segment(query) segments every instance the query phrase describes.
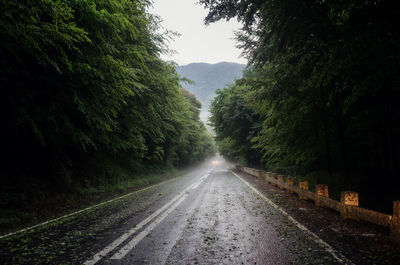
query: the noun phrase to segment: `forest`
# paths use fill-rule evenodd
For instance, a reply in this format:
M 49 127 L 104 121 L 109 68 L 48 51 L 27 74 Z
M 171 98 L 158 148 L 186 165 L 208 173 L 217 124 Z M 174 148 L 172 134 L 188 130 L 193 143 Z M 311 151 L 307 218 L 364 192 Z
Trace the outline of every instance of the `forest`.
M 201 104 L 192 94 L 181 88 L 175 64 L 160 59 L 161 54 L 170 52 L 166 43 L 171 34 L 158 32 L 160 19 L 147 11 L 152 2 L 145 0 L 73 0 L 69 1 L 47 0 L 25 0 L 17 1 L 7 0 L 0 2 L 0 86 L 5 95 L 2 99 L 2 127 L 1 134 L 2 168 L 0 190 L 0 225 L 2 229 L 41 219 L 35 212 L 53 207 L 49 200 L 66 200 L 61 194 L 75 194 L 79 197 L 88 194 L 110 191 L 107 187 L 140 177 L 140 181 L 148 183 L 151 175 L 192 164 L 215 153 L 213 139 L 199 118 Z
M 217 143 L 221 154 L 241 163 L 311 180 L 316 183 L 328 184 L 340 190 L 352 190 L 360 192 L 360 204 L 391 211 L 392 202 L 399 199 L 400 129 L 400 2 L 388 0 L 368 1 L 348 0 L 344 1 L 242 0 L 199 0 L 209 11 L 205 21 L 211 23 L 221 20 L 237 19 L 244 26 L 236 35 L 239 45 L 250 62 L 242 78 L 232 85 L 219 90 L 211 106 L 211 123 L 215 129 Z

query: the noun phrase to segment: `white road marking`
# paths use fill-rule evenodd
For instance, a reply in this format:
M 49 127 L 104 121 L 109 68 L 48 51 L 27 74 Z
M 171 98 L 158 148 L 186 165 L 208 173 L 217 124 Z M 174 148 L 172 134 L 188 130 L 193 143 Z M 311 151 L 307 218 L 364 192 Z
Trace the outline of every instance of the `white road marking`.
M 192 187 L 192 190 L 194 190 L 198 188 L 203 181 L 204 180 L 209 176 L 209 174 L 205 176 L 200 179 L 200 180 L 196 185 Z
M 200 182 L 198 183 L 193 187 L 192 186 L 192 190 L 196 190 L 194 189 L 198 188 L 198 186 L 202 183 Z
M 334 248 L 324 241 L 314 233 L 297 221 L 285 211 L 269 199 L 250 184 L 234 172 L 232 170 L 231 173 L 235 175 L 237 177 L 244 183 L 248 186 L 257 194 L 262 198 L 269 204 L 274 208 L 278 210 L 279 212 L 285 216 L 295 225 L 301 230 L 311 237 L 312 240 L 316 243 L 320 245 L 329 253 L 339 262 L 343 264 L 355 265 L 353 263 L 344 256 L 337 252 Z
M 105 248 L 93 256 L 93 258 L 89 260 L 84 263 L 86 265 L 92 265 L 96 263 L 106 255 L 113 250 L 124 241 L 129 238 L 129 237 L 140 229 L 166 209 L 183 195 L 179 194 L 162 207 L 149 216 L 138 224 L 133 228 L 118 238 Z
M 124 258 L 127 253 L 132 249 L 144 238 L 160 223 L 173 211 L 185 200 L 188 195 L 186 194 L 185 194 L 173 205 L 166 211 L 155 220 L 152 223 L 136 236 L 128 243 L 110 258 L 113 259 L 120 259 Z
M 16 231 L 5 235 L 0 236 L 0 239 L 8 237 L 37 228 L 44 225 L 53 223 L 62 219 L 64 219 L 78 214 L 101 206 L 124 198 L 132 195 L 152 188 L 172 181 L 179 177 L 179 176 L 169 180 L 152 185 L 147 187 L 121 196 L 101 203 L 85 208 L 69 214 L 53 219 L 44 222 L 33 226 Z
M 185 200 L 188 195 L 186 192 L 179 200 L 160 216 L 155 220 L 147 227 L 122 248 L 110 258 L 113 259 L 121 259 L 132 249 L 144 238 L 160 223 L 172 212 L 174 211 L 176 207 L 177 207 Z M 193 190 L 197 188 L 209 175 L 209 173 L 201 178 L 196 182 L 194 184 L 190 189 Z
M 163 206 L 138 224 L 133 228 L 119 237 L 106 247 L 102 250 L 94 255 L 92 259 L 88 260 L 83 264 L 87 265 L 92 265 L 96 263 L 113 250 L 148 223 L 170 207 L 174 202 L 179 201 L 182 197 L 186 198 L 186 192 L 187 192 L 200 183 L 206 178 L 203 176 L 192 184 L 187 188 L 172 199 Z M 205 176 L 208 177 L 208 175 Z

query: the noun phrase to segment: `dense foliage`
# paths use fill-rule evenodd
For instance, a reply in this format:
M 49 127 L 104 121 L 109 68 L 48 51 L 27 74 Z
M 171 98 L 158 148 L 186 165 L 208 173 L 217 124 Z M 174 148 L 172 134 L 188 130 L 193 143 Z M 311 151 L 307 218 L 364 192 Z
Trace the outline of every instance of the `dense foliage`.
M 214 129 L 216 140 L 220 154 L 232 160 L 236 160 L 242 164 L 249 165 L 257 164 L 260 158 L 257 150 L 252 149 L 252 138 L 256 136 L 257 132 L 260 128 L 259 118 L 249 106 L 244 96 L 249 93 L 251 88 L 243 81 L 249 78 L 249 72 L 246 71 L 243 79 L 235 81 L 235 83 L 224 88 L 216 91 L 216 96 L 212 102 L 210 108 L 211 116 L 209 120 Z
M 205 158 L 213 152 L 212 139 L 199 119 L 198 115 L 200 104 L 191 94 L 181 89 L 175 65 L 161 60 L 160 54 L 167 51 L 163 34 L 157 33 L 158 19 L 148 13 L 149 0 L 23 0 L 19 1 L 7 0 L 0 2 L 0 86 L 4 94 L 2 100 L 2 147 L 3 159 L 1 191 L 8 193 L 20 189 L 25 191 L 43 183 L 53 188 L 58 186 L 62 189 L 77 183 L 91 184 L 101 179 L 117 178 L 116 168 L 123 168 L 134 174 L 155 167 L 162 168 L 185 165 Z M 6 203 L 9 198 L 3 197 L 2 203 Z
M 251 125 L 258 130 L 255 136 L 248 124 L 244 125 L 253 142 L 253 148 L 259 151 L 266 167 L 283 172 L 304 174 L 317 171 L 345 175 L 350 188 L 359 183 L 370 185 L 369 179 L 378 177 L 382 183 L 399 183 L 400 147 L 400 104 L 400 51 L 400 7 L 398 1 L 385 0 L 375 1 L 323 1 L 265 0 L 261 1 L 241 0 L 199 0 L 209 11 L 206 23 L 236 17 L 244 26 L 237 36 L 239 44 L 250 61 L 250 77 L 246 77 L 231 89 L 220 92 L 213 105 L 213 122 L 217 128 L 228 119 L 219 120 L 218 116 L 244 115 L 243 111 L 233 112 L 225 105 L 219 107 L 219 102 L 243 91 L 244 105 L 261 118 Z M 232 142 L 240 142 L 244 137 L 231 134 Z M 217 129 L 217 139 L 224 138 Z M 248 142 L 242 142 L 243 146 L 248 146 Z

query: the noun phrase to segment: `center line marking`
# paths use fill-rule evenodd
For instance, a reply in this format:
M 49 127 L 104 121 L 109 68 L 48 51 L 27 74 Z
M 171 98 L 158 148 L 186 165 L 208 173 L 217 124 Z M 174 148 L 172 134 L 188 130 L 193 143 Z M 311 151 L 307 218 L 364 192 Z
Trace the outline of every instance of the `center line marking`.
M 179 201 L 180 198 L 185 197 L 186 199 L 186 193 L 203 180 L 204 176 L 197 180 L 187 188 L 172 199 L 163 206 L 156 211 L 127 232 L 122 235 L 102 250 L 94 255 L 93 258 L 83 263 L 86 265 L 94 265 L 105 256 L 117 247 L 124 241 L 127 239 L 164 211 L 168 209 L 174 202 Z
M 185 200 L 188 195 L 186 192 L 180 199 L 161 215 L 155 220 L 152 223 L 136 236 L 116 253 L 110 258 L 113 259 L 120 259 L 124 258 L 126 254 L 138 244 L 139 244 L 141 240 L 147 236 L 156 226 L 160 223 L 171 213 Z M 196 189 L 209 175 L 209 173 L 201 178 L 196 182 L 195 182 L 193 187 L 191 187 L 192 190 Z
M 193 190 L 197 189 L 200 185 L 209 175 L 207 175 L 202 178 L 200 180 L 196 185 L 192 187 L 192 191 Z
M 141 232 L 122 248 L 116 253 L 110 258 L 112 259 L 121 259 L 132 249 L 144 238 L 160 223 L 173 211 L 185 200 L 188 195 L 185 195 L 182 197 L 166 211 L 155 220 L 147 227 Z

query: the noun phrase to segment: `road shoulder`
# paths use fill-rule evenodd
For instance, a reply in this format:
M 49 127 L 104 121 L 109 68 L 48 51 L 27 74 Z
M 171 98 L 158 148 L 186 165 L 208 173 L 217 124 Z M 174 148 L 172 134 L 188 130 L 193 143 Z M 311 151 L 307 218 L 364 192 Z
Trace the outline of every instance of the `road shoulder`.
M 400 248 L 398 244 L 392 241 L 388 234 L 387 230 L 370 224 L 357 222 L 349 220 L 345 220 L 337 213 L 329 209 L 317 207 L 310 201 L 300 200 L 295 194 L 290 194 L 254 177 L 244 173 L 234 171 L 238 174 L 245 180 L 274 203 L 286 211 L 291 216 L 319 237 L 345 256 L 352 260 L 356 264 L 400 264 Z

